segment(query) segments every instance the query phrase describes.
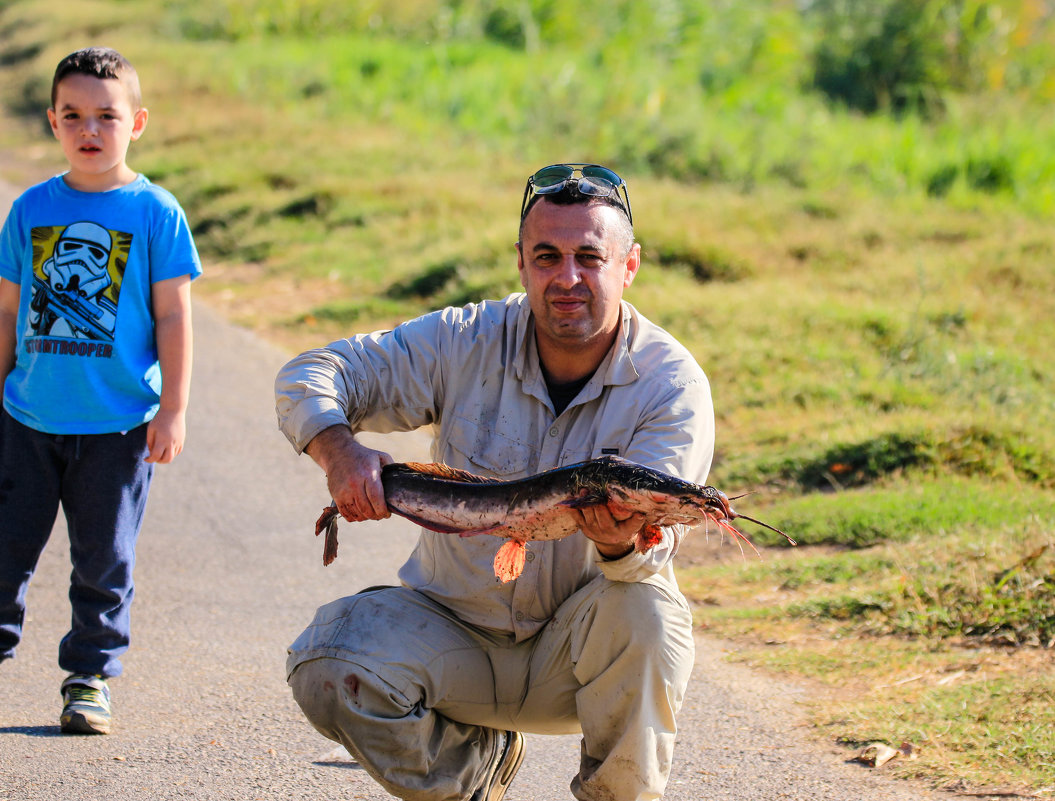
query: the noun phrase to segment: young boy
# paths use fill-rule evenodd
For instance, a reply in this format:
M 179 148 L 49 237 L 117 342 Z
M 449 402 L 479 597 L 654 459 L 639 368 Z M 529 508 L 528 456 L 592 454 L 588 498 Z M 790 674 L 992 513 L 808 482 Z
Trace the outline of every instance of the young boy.
M 73 624 L 59 646 L 59 666 L 70 674 L 62 683 L 62 732 L 108 734 L 111 726 L 109 679 L 122 673 L 120 657 L 128 648 L 134 549 L 155 464 L 171 462 L 183 448 L 191 368 L 190 282 L 202 271 L 185 215 L 174 197 L 126 165 L 127 147 L 141 136 L 147 123 L 135 70 L 119 53 L 101 47 L 73 52 L 59 63 L 53 79 L 48 119 L 69 164 L 68 171 L 29 189 L 15 202 L 0 234 L 0 383 L 4 392 L 0 419 L 0 661 L 12 657 L 21 638 L 27 586 L 50 533 L 60 504 L 67 519 L 73 568 L 70 591 Z

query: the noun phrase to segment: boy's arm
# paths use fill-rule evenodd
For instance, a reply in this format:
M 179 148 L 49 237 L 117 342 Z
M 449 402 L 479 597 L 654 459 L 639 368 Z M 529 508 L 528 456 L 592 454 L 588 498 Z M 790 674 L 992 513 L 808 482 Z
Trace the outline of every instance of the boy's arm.
M 155 332 L 162 378 L 162 387 L 159 411 L 147 428 L 147 445 L 150 452 L 146 462 L 170 463 L 182 450 L 186 433 L 186 413 L 189 397 L 192 357 L 192 344 L 190 276 L 185 275 L 156 282 L 152 286 L 152 304 L 155 321 Z
M 20 284 L 4 279 L 0 279 L 0 388 L 2 388 L 7 376 L 12 370 L 15 364 L 16 342 L 16 323 L 19 309 L 20 291 Z

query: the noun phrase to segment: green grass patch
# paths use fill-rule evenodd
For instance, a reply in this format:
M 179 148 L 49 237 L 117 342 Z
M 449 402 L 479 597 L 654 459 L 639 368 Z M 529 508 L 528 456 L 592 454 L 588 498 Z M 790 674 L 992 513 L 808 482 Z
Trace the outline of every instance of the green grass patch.
M 963 777 L 974 774 L 980 761 L 987 765 L 987 784 L 1023 790 L 1050 788 L 1055 781 L 1055 728 L 1051 712 L 1055 705 L 1055 680 L 1050 671 L 1021 680 L 988 676 L 973 665 L 974 673 L 982 672 L 982 677 L 969 677 L 945 687 L 926 686 L 897 693 L 897 704 L 881 694 L 863 704 L 838 707 L 832 714 L 844 716 L 827 722 L 823 728 L 838 734 L 836 740 L 854 749 L 872 742 L 883 742 L 896 748 L 902 743 L 912 743 L 919 757 L 915 762 L 896 760 L 889 765 L 900 775 L 927 777 L 932 783 L 962 786 Z M 945 673 L 945 678 L 958 676 L 955 668 Z

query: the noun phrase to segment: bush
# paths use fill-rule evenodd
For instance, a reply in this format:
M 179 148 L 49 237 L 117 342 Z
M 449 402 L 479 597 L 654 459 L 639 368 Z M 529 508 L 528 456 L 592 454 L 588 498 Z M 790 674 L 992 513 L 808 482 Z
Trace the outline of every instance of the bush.
M 942 108 L 942 93 L 950 84 L 949 76 L 950 56 L 945 44 L 947 40 L 938 11 L 942 3 L 916 0 L 817 0 L 812 9 L 821 16 L 821 41 L 814 54 L 813 85 L 829 97 L 844 103 L 851 108 L 869 113 L 880 111 L 934 113 Z

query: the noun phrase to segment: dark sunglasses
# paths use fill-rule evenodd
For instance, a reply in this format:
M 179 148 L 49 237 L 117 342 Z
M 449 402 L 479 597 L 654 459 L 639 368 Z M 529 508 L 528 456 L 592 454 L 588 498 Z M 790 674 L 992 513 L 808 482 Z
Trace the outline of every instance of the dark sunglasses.
M 596 197 L 615 197 L 619 202 L 619 190 L 622 190 L 622 200 L 620 204 L 632 225 L 632 217 L 626 183 L 618 174 L 608 168 L 595 164 L 568 163 L 551 165 L 538 170 L 528 179 L 522 202 L 521 217 L 522 222 L 529 206 L 529 202 L 534 195 L 545 195 L 559 192 L 572 181 L 581 194 Z M 576 172 L 580 177 L 574 178 Z

